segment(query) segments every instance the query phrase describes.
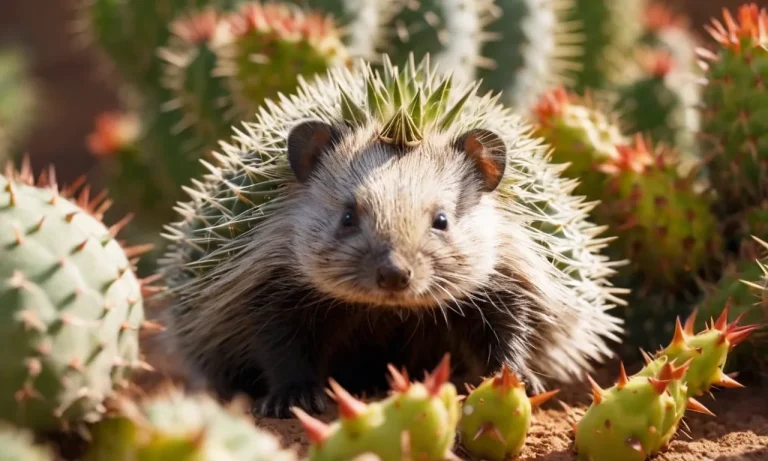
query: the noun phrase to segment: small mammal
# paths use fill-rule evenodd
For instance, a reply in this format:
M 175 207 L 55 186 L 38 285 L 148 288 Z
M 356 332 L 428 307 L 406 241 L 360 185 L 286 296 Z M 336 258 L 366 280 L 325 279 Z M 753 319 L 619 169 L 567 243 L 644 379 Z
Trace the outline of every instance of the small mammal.
M 508 363 L 528 384 L 531 391 L 541 391 L 547 378 L 566 379 L 587 369 L 587 360 L 609 354 L 601 341 L 616 328 L 602 310 L 586 311 L 584 299 L 561 281 L 562 273 L 546 258 L 531 237 L 531 229 L 510 204 L 509 186 L 503 183 L 513 157 L 521 155 L 511 144 L 519 133 L 504 133 L 504 123 L 488 123 L 488 127 L 466 127 L 458 123 L 441 130 L 426 130 L 418 142 L 408 144 L 408 135 L 374 117 L 351 125 L 339 114 L 335 121 L 296 116 L 286 128 L 282 152 L 288 185 L 277 208 L 250 232 L 234 237 L 237 257 L 219 259 L 216 275 L 197 285 L 168 312 L 172 339 L 188 362 L 203 373 L 217 393 L 226 398 L 242 391 L 259 400 L 254 411 L 263 416 L 287 418 L 293 405 L 315 414 L 326 409 L 325 385 L 331 376 L 353 394 L 386 389 L 386 365 L 404 367 L 414 379 L 435 366 L 446 352 L 451 353 L 452 379 L 456 384 L 476 382 Z M 478 97 L 467 103 L 479 110 L 484 101 Z M 180 274 L 183 264 L 165 264 Z M 178 259 L 181 253 L 178 248 L 170 250 Z M 189 239 L 177 238 L 181 246 Z M 177 236 L 191 233 L 182 229 Z

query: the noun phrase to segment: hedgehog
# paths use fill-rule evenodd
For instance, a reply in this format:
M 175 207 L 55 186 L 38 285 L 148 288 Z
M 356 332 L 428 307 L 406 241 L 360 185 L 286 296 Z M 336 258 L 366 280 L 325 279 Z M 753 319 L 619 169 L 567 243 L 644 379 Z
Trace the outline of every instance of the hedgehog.
M 599 236 L 604 231 L 587 220 L 591 205 L 571 193 L 576 183 L 559 175 L 563 167 L 550 162 L 550 150 L 519 117 L 499 103 L 499 94 L 478 94 L 479 82 L 460 83 L 431 65 L 428 54 L 417 63 L 412 55 L 401 70 L 384 56 L 381 71 L 363 61 L 300 81 L 297 91 L 265 102 L 254 121 L 242 124 L 206 167 L 210 173 L 185 190 L 191 199 L 177 206 L 181 219 L 164 227 L 168 248 L 159 262 L 167 289 L 167 332 L 172 346 L 223 400 L 244 394 L 254 401 L 254 416 L 290 418 L 293 405 L 315 415 L 326 409 L 324 386 L 331 378 L 353 393 L 370 395 L 385 388 L 388 364 L 415 375 L 433 367 L 446 352 L 452 356 L 454 384 L 475 384 L 506 364 L 536 392 L 542 391 L 550 382 L 580 380 L 594 365 L 614 355 L 610 342 L 619 342 L 623 323 L 609 311 L 622 303 L 624 290 L 610 284 L 616 263 L 600 252 L 610 238 Z

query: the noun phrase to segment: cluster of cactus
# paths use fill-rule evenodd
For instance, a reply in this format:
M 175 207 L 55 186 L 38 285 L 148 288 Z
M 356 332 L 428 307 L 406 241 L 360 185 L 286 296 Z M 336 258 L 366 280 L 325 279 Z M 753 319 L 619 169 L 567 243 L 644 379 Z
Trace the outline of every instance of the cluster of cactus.
M 756 325 L 738 326 L 739 319 L 729 324 L 727 309 L 707 328 L 694 335 L 695 312 L 683 326 L 677 317 L 674 337 L 668 346 L 660 350 L 652 357 L 645 353 L 646 365 L 633 376 L 628 377 L 622 363 L 618 380 L 611 388 L 603 389 L 590 377 L 593 400 L 583 417 L 575 425 L 575 447 L 580 460 L 599 461 L 625 460 L 630 461 L 642 461 L 664 449 L 675 435 L 687 409 L 715 416 L 695 398 L 715 387 L 744 387 L 725 373 L 724 368 L 730 352 L 756 329 Z
M 30 70 L 30 58 L 20 49 L 9 47 L 0 49 L 0 165 L 10 159 L 17 157 L 31 131 L 36 115 L 39 111 L 40 100 L 39 95 L 40 89 L 36 79 L 32 77 Z

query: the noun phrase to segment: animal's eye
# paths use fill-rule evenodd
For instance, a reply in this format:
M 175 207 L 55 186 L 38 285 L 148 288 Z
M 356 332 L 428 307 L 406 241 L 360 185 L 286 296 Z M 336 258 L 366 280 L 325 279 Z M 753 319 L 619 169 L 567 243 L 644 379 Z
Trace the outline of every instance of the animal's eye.
M 438 212 L 435 217 L 432 224 L 432 227 L 438 230 L 446 230 L 448 226 L 448 219 L 445 213 L 441 212 Z
M 351 227 L 357 225 L 357 216 L 353 208 L 347 208 L 342 215 L 341 224 L 344 227 Z

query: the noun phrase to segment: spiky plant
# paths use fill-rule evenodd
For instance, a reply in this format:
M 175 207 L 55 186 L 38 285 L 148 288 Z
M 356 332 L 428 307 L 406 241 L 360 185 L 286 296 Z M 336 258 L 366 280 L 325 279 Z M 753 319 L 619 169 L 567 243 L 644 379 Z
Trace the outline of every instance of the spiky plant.
M 601 164 L 620 157 L 618 146 L 626 143 L 626 138 L 622 133 L 618 118 L 606 111 L 590 97 L 580 97 L 562 87 L 554 87 L 544 94 L 533 111 L 535 135 L 544 139 L 552 148 L 551 158 L 553 162 L 560 164 L 569 164 L 563 174 L 580 182 L 574 192 L 585 196 L 592 201 L 601 198 L 607 175 L 598 169 Z
M 647 4 L 646 0 L 575 0 L 574 7 L 570 9 L 564 20 L 577 25 L 583 35 L 583 43 L 584 51 L 581 58 L 579 68 L 571 70 L 568 74 L 572 82 L 569 88 L 582 95 L 589 89 L 604 89 L 617 82 L 621 81 L 626 65 L 631 60 L 631 51 L 643 32 L 643 24 L 641 20 Z
M 726 364 L 726 371 L 768 376 L 768 268 L 765 263 L 748 258 L 730 265 L 726 268 L 720 281 L 706 290 L 706 296 L 697 307 L 697 315 L 695 325 L 697 329 L 706 327 L 706 322 L 719 317 L 726 311 L 729 322 L 741 317 L 746 324 L 760 325 L 744 345 L 730 355 L 730 359 Z M 760 241 L 767 249 L 768 245 Z
M 489 461 L 503 461 L 517 457 L 526 441 L 532 418 L 532 409 L 546 402 L 560 391 L 556 390 L 530 397 L 526 395 L 525 386 L 514 373 L 505 366 L 496 376 L 485 379 L 478 387 L 472 390 L 462 404 L 462 416 L 458 426 L 462 445 L 473 459 L 483 459 Z
M 139 358 L 138 333 L 144 319 L 142 282 L 133 273 L 134 257 L 145 251 L 145 247 L 124 248 L 114 238 L 130 218 L 124 219 L 108 229 L 100 220 L 110 204 L 105 193 L 91 199 L 89 187 L 80 188 L 81 182 L 60 191 L 52 168 L 35 182 L 27 162 L 19 172 L 10 167 L 0 178 L 0 228 L 5 229 L 0 241 L 0 303 L 3 307 L 0 322 L 0 345 L 4 352 L 0 358 L 0 367 L 3 371 L 0 381 L 0 419 L 41 431 L 97 420 L 104 411 L 104 403 L 135 369 L 146 366 Z
M 0 424 L 0 456 L 0 461 L 54 461 L 54 457 L 52 451 L 48 447 L 35 444 L 33 434 L 25 430 L 21 429 L 5 424 Z
M 697 101 L 695 91 L 692 87 L 695 78 L 666 50 L 642 46 L 634 50 L 637 57 L 637 73 L 628 81 L 616 87 L 617 98 L 614 108 L 625 123 L 624 128 L 627 133 L 644 133 L 655 143 L 661 143 L 678 148 L 681 152 L 687 154 L 694 151 L 695 143 L 695 134 L 698 129 L 696 117 L 698 109 L 694 106 Z M 696 160 L 695 152 L 688 155 Z M 694 91 L 693 97 L 689 94 Z
M 717 230 L 717 221 L 710 209 L 711 203 L 706 191 L 699 190 L 694 172 L 681 173 L 678 152 L 660 144 L 655 146 L 638 134 L 632 144 L 619 145 L 620 159 L 606 161 L 600 168 L 609 176 L 601 203 L 594 211 L 594 219 L 600 224 L 612 226 L 617 232 L 617 240 L 612 245 L 613 250 L 631 262 L 626 273 L 642 280 L 646 287 L 656 287 L 674 292 L 683 289 L 695 280 L 694 274 L 713 268 L 721 240 Z
M 574 184 L 558 176 L 560 167 L 547 162 L 546 145 L 525 135 L 531 129 L 497 102 L 498 96 L 477 96 L 477 84 L 457 84 L 450 76 L 438 77 L 427 59 L 398 70 L 386 58 L 383 75 L 363 63 L 354 70 L 336 68 L 310 83 L 301 82 L 297 93 L 277 104 L 266 106 L 253 123 L 245 123 L 245 131 L 215 154 L 217 165 L 206 164 L 211 173 L 190 192 L 191 200 L 180 205 L 182 220 L 167 227 L 165 236 L 172 242 L 161 264 L 176 308 L 185 309 L 230 302 L 246 295 L 235 289 L 218 290 L 242 275 L 235 268 L 249 260 L 248 241 L 261 241 L 291 200 L 298 198 L 297 180 L 286 154 L 286 135 L 293 124 L 311 118 L 350 129 L 372 129 L 378 140 L 406 148 L 417 145 L 437 133 L 458 133 L 481 126 L 500 134 L 508 147 L 505 178 L 494 193 L 506 211 L 530 225 L 523 227 L 539 257 L 553 262 L 547 283 L 569 295 L 564 303 L 578 310 L 578 324 L 561 325 L 570 332 L 579 330 L 577 337 L 563 331 L 563 348 L 552 363 L 544 352 L 530 364 L 552 378 L 568 380 L 583 367 L 590 368 L 588 359 L 611 354 L 604 341 L 616 338 L 622 327 L 608 311 L 622 300 L 616 295 L 624 291 L 608 285 L 613 266 L 599 252 L 603 241 L 596 236 L 602 231 L 586 219 L 587 211 L 583 199 L 569 194 Z M 211 293 L 226 293 L 210 300 Z
M 736 19 L 727 9 L 723 11 L 724 24 L 715 18 L 707 30 L 718 46 L 712 51 L 702 49 L 701 54 L 707 83 L 703 92 L 702 124 L 701 131 L 703 154 L 709 158 L 709 178 L 720 199 L 723 210 L 727 213 L 738 212 L 751 205 L 755 205 L 768 198 L 768 118 L 764 115 L 768 104 L 768 47 L 768 10 L 761 8 L 754 2 L 739 7 Z
M 389 0 L 290 0 L 302 6 L 334 17 L 342 31 L 342 39 L 350 55 L 355 58 L 363 58 L 369 61 L 376 61 L 380 59 L 379 49 L 385 41 L 387 27 L 397 10 L 397 3 Z
M 299 456 L 292 450 L 283 448 L 279 440 L 271 433 L 254 425 L 245 408 L 236 401 L 225 408 L 206 394 L 185 394 L 179 389 L 171 389 L 136 403 L 122 396 L 112 413 L 92 428 L 92 441 L 82 461 L 101 461 L 107 459 L 117 461 L 157 461 L 161 460 L 200 461 L 297 461 Z
M 493 18 L 483 29 L 484 38 L 480 51 L 482 58 L 477 64 L 476 76 L 483 81 L 483 88 L 502 94 L 502 101 L 522 113 L 528 113 L 547 88 L 567 82 L 567 71 L 578 68 L 581 49 L 581 35 L 578 27 L 563 20 L 575 6 L 573 0 L 495 0 Z
M 366 404 L 352 396 L 332 380 L 331 386 L 335 399 L 339 406 L 340 419 L 328 425 L 297 408 L 293 409 L 310 439 L 309 461 L 341 461 L 365 454 L 373 454 L 383 461 L 398 461 L 408 459 L 417 459 L 427 461 L 443 461 L 452 454 L 456 430 L 460 417 L 460 406 L 456 388 L 448 381 L 450 377 L 450 358 L 446 355 L 432 373 L 425 376 L 424 382 L 410 382 L 407 374 L 398 372 L 393 366 L 389 365 L 391 393 L 385 400 Z
M 21 146 L 28 136 L 36 114 L 40 108 L 39 94 L 40 90 L 38 84 L 29 71 L 29 58 L 18 48 L 2 48 L 0 52 L 0 165 L 10 158 L 16 157 Z

